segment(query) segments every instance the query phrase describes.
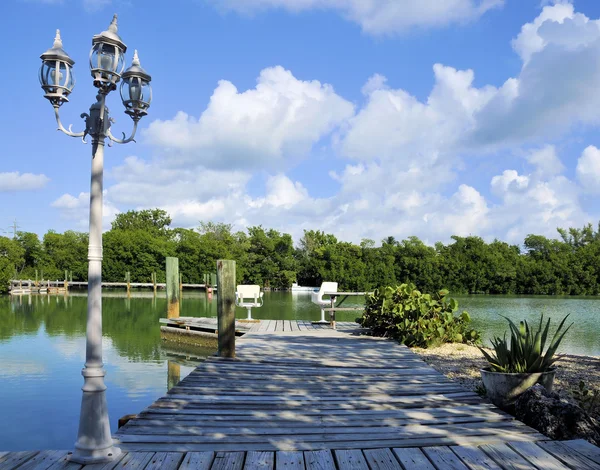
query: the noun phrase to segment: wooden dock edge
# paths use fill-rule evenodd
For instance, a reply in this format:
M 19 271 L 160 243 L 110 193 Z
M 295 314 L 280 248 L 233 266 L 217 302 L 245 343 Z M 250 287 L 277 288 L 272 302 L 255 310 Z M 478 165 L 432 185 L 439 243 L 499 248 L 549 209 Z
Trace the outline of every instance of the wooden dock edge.
M 164 340 L 182 344 L 186 344 L 196 346 L 217 347 L 217 334 L 214 332 L 191 330 L 166 326 L 161 326 L 160 329 L 161 339 Z

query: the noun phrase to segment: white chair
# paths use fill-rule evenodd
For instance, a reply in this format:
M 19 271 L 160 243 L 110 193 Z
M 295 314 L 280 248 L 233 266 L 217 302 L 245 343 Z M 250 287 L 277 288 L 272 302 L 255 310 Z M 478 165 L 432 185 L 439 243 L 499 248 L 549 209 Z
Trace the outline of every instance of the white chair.
M 256 285 L 238 285 L 235 294 L 236 299 L 235 302 L 237 306 L 247 309 L 247 320 L 252 320 L 251 309 L 257 307 L 261 307 L 263 304 L 263 297 L 264 293 L 260 291 L 260 286 Z
M 319 290 L 312 293 L 311 298 L 312 303 L 319 305 L 321 309 L 321 318 L 320 323 L 328 323 L 325 319 L 325 313 L 324 308 L 332 305 L 331 299 L 324 300 L 323 297 L 325 293 L 332 293 L 338 291 L 338 282 L 323 282 Z

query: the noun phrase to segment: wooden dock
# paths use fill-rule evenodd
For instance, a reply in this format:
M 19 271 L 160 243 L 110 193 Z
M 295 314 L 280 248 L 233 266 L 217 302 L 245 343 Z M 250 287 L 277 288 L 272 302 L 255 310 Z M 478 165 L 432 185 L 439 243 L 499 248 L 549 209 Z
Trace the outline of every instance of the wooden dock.
M 343 330 L 332 330 L 326 326 L 294 321 L 280 324 L 261 322 L 237 341 L 237 359 L 210 357 L 162 397 L 121 428 L 114 437 L 124 454 L 110 464 L 83 467 L 87 470 L 137 469 L 272 470 L 374 470 L 378 469 L 465 470 L 521 469 L 526 470 L 600 470 L 600 449 L 582 440 L 561 442 L 551 441 L 435 371 L 407 348 L 394 342 L 357 335 L 357 324 L 347 324 Z M 68 463 L 66 451 L 0 453 L 0 469 L 82 469 L 80 465 Z
M 57 291 L 64 292 L 71 288 L 84 289 L 88 287 L 88 282 L 84 281 L 42 280 L 44 281 L 22 280 L 11 280 L 9 283 L 9 292 L 13 295 L 21 295 L 35 293 L 57 293 Z M 167 287 L 165 283 L 155 283 L 150 282 L 140 283 L 133 282 L 129 283 L 125 282 L 102 282 L 102 288 L 115 289 L 153 289 L 155 288 L 163 290 Z M 206 290 L 206 284 L 192 284 L 184 283 L 179 286 L 183 290 L 195 289 Z M 215 292 L 216 290 L 215 286 L 207 286 L 212 287 Z
M 598 448 L 582 440 L 560 442 L 549 441 L 531 442 L 519 442 L 473 446 L 450 446 L 340 450 L 324 450 L 297 452 L 278 451 L 274 452 L 249 451 L 219 452 L 125 452 L 114 461 L 105 465 L 92 465 L 82 466 L 68 461 L 68 453 L 64 451 L 50 451 L 0 452 L 0 469 L 5 470 L 83 470 L 308 470 L 597 470 L 600 466 L 600 453 Z

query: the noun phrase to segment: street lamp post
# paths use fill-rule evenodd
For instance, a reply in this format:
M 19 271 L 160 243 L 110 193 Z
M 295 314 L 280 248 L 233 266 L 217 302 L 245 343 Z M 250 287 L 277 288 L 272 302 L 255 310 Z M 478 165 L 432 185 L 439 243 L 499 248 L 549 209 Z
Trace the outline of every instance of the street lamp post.
M 150 75 L 142 69 L 136 51 L 131 66 L 123 74 L 126 46 L 117 33 L 117 16 L 115 15 L 108 29 L 93 37 L 90 55 L 90 68 L 94 86 L 98 88 L 97 101 L 90 107 L 90 111 L 80 116 L 85 119 L 85 131 L 74 132 L 63 127 L 59 115 L 59 107 L 66 102 L 75 84 L 72 68 L 75 63 L 63 49 L 60 32 L 57 31 L 53 47 L 41 55 L 40 81 L 46 97 L 53 106 L 59 130 L 72 137 L 81 137 L 84 143 L 87 135 L 92 137 L 92 158 L 89 225 L 88 272 L 88 297 L 86 339 L 86 361 L 82 373 L 84 380 L 78 437 L 70 460 L 84 464 L 104 462 L 116 458 L 121 452 L 119 448 L 114 446 L 111 435 L 106 401 L 102 352 L 102 299 L 101 295 L 103 163 L 105 140 L 122 144 L 133 141 L 139 120 L 146 114 L 151 101 Z M 134 124 L 131 136 L 120 139 L 111 135 L 110 126 L 113 121 L 105 104 L 106 96 L 115 89 L 121 80 L 121 97 L 127 114 L 132 118 Z

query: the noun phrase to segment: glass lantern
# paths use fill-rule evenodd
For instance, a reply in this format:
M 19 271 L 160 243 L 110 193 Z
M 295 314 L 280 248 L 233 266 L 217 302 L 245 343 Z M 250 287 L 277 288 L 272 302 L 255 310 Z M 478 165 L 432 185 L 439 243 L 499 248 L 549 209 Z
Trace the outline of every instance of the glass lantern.
M 116 85 L 120 81 L 123 71 L 125 63 L 124 56 L 127 48 L 117 33 L 117 15 L 115 15 L 108 30 L 94 36 L 92 42 L 92 48 L 90 54 L 90 66 L 91 74 L 94 80 L 94 86 L 107 93 L 116 89 Z
M 132 66 L 127 69 L 123 74 L 120 92 L 123 103 L 126 109 L 125 113 L 131 116 L 134 121 L 138 121 L 142 117 L 146 115 L 152 99 L 152 93 L 150 84 L 151 76 L 142 68 L 136 51 L 135 50 Z
M 53 47 L 40 56 L 42 60 L 42 64 L 39 73 L 39 78 L 41 86 L 45 92 L 45 96 L 53 105 L 58 107 L 68 100 L 68 96 L 72 91 L 75 84 L 75 80 L 72 69 L 74 62 L 62 48 L 63 47 L 59 29 L 57 31 Z

